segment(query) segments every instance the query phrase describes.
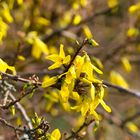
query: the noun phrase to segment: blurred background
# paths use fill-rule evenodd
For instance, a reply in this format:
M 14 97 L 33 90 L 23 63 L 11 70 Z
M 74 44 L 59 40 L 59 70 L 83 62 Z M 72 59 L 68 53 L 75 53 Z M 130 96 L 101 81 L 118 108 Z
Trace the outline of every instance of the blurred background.
M 49 52 L 49 54 L 58 53 L 60 44 L 63 43 L 66 54 L 73 55 L 78 47 L 76 41 L 81 43 L 86 38 L 92 38 L 98 42 L 99 47 L 92 47 L 88 46 L 83 49 L 87 52 L 91 59 L 93 64 L 103 71 L 104 74 L 98 77 L 103 80 L 127 89 L 130 89 L 136 92 L 140 91 L 140 29 L 140 0 L 60 0 L 0 0 L 0 33 L 2 34 L 0 38 L 0 58 L 9 64 L 15 66 L 18 75 L 22 77 L 27 78 L 35 74 L 41 82 L 44 76 L 49 75 L 58 75 L 63 69 L 48 71 L 48 67 L 53 63 L 45 59 L 46 53 Z M 108 87 L 106 88 L 105 101 L 111 108 L 113 113 L 109 116 L 99 107 L 97 110 L 103 114 L 103 120 L 100 122 L 99 127 L 94 133 L 93 129 L 94 123 L 87 128 L 87 131 L 83 130 L 81 133 L 82 139 L 87 140 L 136 140 L 140 139 L 140 98 L 129 95 L 125 92 L 121 92 L 113 88 Z M 69 112 L 65 112 L 63 108 L 58 101 L 52 101 L 46 96 L 50 91 L 45 91 L 39 88 L 32 97 L 24 98 L 21 102 L 31 118 L 36 111 L 38 115 L 47 118 L 52 130 L 55 128 L 59 128 L 62 133 L 70 132 L 72 128 L 79 127 L 83 120 L 78 113 Z M 0 115 L 15 125 L 24 125 L 24 121 L 18 111 L 13 117 L 8 111 L 1 110 Z M 0 128 L 0 140 L 8 140 L 13 139 L 13 132 L 1 125 Z M 17 98 L 22 88 L 21 83 L 10 81 L 15 86 L 16 90 L 14 94 Z M 127 120 L 125 119 L 130 118 L 123 127 L 119 126 L 120 121 Z M 45 51 L 40 45 L 47 47 Z M 38 39 L 35 45 L 33 39 Z M 4 97 L 1 93 L 1 99 Z

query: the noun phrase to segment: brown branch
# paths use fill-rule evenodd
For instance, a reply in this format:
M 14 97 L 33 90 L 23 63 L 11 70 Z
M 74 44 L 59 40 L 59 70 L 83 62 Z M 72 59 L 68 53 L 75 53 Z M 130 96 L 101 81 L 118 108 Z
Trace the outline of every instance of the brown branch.
M 124 92 L 130 95 L 135 97 L 140 98 L 140 92 L 130 89 L 127 89 L 117 85 L 109 83 L 110 82 L 104 81 L 103 80 L 103 84 L 110 88 L 112 88 L 118 90 L 120 92 Z M 42 83 L 38 81 L 39 82 L 29 80 L 29 79 L 22 78 L 19 76 L 15 76 L 11 74 L 0 72 L 1 75 L 9 78 L 15 81 L 19 81 L 25 83 L 30 83 L 36 86 L 41 86 L 42 84 Z M 73 62 L 75 58 L 75 57 L 74 55 L 73 60 L 71 60 L 70 65 L 72 62 L 73 64 Z M 42 73 L 44 74 L 49 72 L 46 71 Z M 41 74 L 42 72 L 37 72 L 37 74 L 40 74 L 43 75 Z M 33 74 L 35 73 L 30 73 L 30 75 Z M 68 66 L 70 67 L 72 65 Z M 24 94 L 23 96 L 25 96 Z
M 33 127 L 31 121 L 26 112 L 23 106 L 18 102 L 15 102 L 16 100 L 17 101 L 13 94 L 11 93 L 9 93 L 10 98 L 14 101 L 13 102 L 14 102 L 16 103 L 15 104 L 20 112 L 21 112 L 22 115 L 25 120 L 26 121 L 29 128 L 29 129 L 33 129 Z
M 66 140 L 73 139 L 78 137 L 78 133 L 84 128 L 89 126 L 93 121 L 94 123 L 94 119 L 91 120 L 87 123 L 85 122 L 80 126 L 78 130 L 74 132 L 72 130 L 72 134 L 68 137 L 67 136 Z
M 13 105 L 14 105 L 18 102 L 19 102 L 26 96 L 33 92 L 37 87 L 35 85 L 34 87 L 25 93 L 21 95 L 18 99 L 15 99 L 7 105 L 2 106 L 4 105 L 0 106 L 2 109 L 7 109 Z
M 83 40 L 82 44 L 81 44 L 75 53 L 70 62 L 68 66 L 66 67 L 65 72 L 67 72 L 73 63 L 76 57 L 84 46 L 86 45 L 84 44 L 88 43 L 88 41 L 86 38 L 85 40 Z
M 138 112 L 132 116 L 129 117 L 122 121 L 121 127 L 124 127 L 127 122 L 132 121 L 139 117 L 140 117 L 140 111 Z
M 8 78 L 13 80 L 16 81 L 20 81 L 20 82 L 32 84 L 36 86 L 41 86 L 41 82 L 38 82 L 33 80 L 22 78 L 19 76 L 6 73 L 2 72 L 0 72 L 0 76 L 1 75 L 5 77 L 9 77 Z
M 45 42 L 46 42 L 53 38 L 54 37 L 59 35 L 64 31 L 72 28 L 77 27 L 84 24 L 89 22 L 95 19 L 95 17 L 96 17 L 107 14 L 108 13 L 113 9 L 117 7 L 116 6 L 112 8 L 107 8 L 100 11 L 91 15 L 91 16 L 84 19 L 78 24 L 76 25 L 71 24 L 67 26 L 60 29 L 55 30 L 53 33 L 47 36 L 46 35 L 40 38 Z
M 18 128 L 16 128 L 11 124 L 4 119 L 0 117 L 0 122 L 6 126 L 14 130 L 15 131 L 23 132 L 23 130 Z
M 7 91 L 4 96 L 3 106 L 5 106 L 9 95 L 9 91 Z
M 110 88 L 112 88 L 118 90 L 120 92 L 124 92 L 130 95 L 135 97 L 140 98 L 140 92 L 129 89 L 124 88 L 120 86 L 113 84 L 110 83 L 106 81 L 103 81 L 103 84 Z

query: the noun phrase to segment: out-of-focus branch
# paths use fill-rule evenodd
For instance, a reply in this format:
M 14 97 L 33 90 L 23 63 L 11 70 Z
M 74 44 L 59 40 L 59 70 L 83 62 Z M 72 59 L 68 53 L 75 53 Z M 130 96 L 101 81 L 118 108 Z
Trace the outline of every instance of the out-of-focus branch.
M 3 106 L 4 105 L 0 106 L 2 109 L 7 109 L 13 105 L 14 105 L 18 102 L 20 102 L 20 100 L 21 100 L 26 96 L 33 92 L 36 88 L 37 87 L 34 87 L 30 89 L 30 90 L 23 94 L 17 99 L 13 99 L 13 95 L 12 98 L 13 101 L 8 104 L 9 105 L 5 105 Z M 10 93 L 10 95 L 11 95 L 11 94 Z
M 139 117 L 140 117 L 140 111 L 138 112 L 132 116 L 129 117 L 122 121 L 121 127 L 124 127 L 127 122 L 132 121 Z
M 12 93 L 9 93 L 10 98 L 11 98 L 17 107 L 17 108 L 21 113 L 23 117 L 27 123 L 27 124 L 29 128 L 29 129 L 33 129 L 33 127 L 31 121 L 26 112 L 23 106 L 18 102 L 16 102 L 17 100 Z
M 87 123 L 85 122 L 80 126 L 78 130 L 74 132 L 72 130 L 72 134 L 68 137 L 67 136 L 66 140 L 73 139 L 79 137 L 78 134 L 83 128 L 88 127 L 93 121 L 94 123 L 94 119 L 91 120 Z
M 107 8 L 100 11 L 92 14 L 92 15 L 82 20 L 79 24 L 75 25 L 71 24 L 65 27 L 55 30 L 54 32 L 47 36 L 47 35 L 41 37 L 42 40 L 46 42 L 50 40 L 51 39 L 56 36 L 61 35 L 62 32 L 69 29 L 82 25 L 86 23 L 90 22 L 96 17 L 107 14 L 108 13 L 113 9 L 117 7 L 112 7 L 114 8 Z
M 7 127 L 8 127 L 14 130 L 15 131 L 23 132 L 23 130 L 22 129 L 16 128 L 11 124 L 4 119 L 0 117 L 0 122 Z
M 124 92 L 130 95 L 135 97 L 140 98 L 140 92 L 129 89 L 124 88 L 120 86 L 113 84 L 110 83 L 106 81 L 103 81 L 103 84 L 110 88 L 112 88 L 118 90 L 120 92 Z

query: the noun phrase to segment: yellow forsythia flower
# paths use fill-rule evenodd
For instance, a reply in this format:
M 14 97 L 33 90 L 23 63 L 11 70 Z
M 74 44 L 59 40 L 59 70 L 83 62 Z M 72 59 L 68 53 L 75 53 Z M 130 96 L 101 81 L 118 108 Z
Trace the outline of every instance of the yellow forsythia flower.
M 90 87 L 90 95 L 92 100 L 94 101 L 95 97 L 95 88 L 93 84 L 91 82 Z
M 72 4 L 72 8 L 75 10 L 78 10 L 80 8 L 80 4 L 75 0 Z
M 138 12 L 140 12 L 140 3 L 136 3 L 138 4 L 131 5 L 128 10 L 131 15 L 132 13 L 132 15 Z
M 65 103 L 68 102 L 70 92 L 69 89 L 68 85 L 65 83 L 61 86 L 60 94 L 61 98 L 61 101 Z
M 129 130 L 133 133 L 137 133 L 139 129 L 133 122 L 128 122 L 126 125 Z
M 84 25 L 86 26 L 83 26 L 83 30 L 86 37 L 90 39 L 93 37 L 91 32 L 88 26 Z
M 78 25 L 81 21 L 82 20 L 81 16 L 77 14 L 77 16 L 76 14 L 73 20 L 73 24 L 75 25 Z
M 80 0 L 80 2 L 81 6 L 86 7 L 88 2 L 88 0 Z
M 6 72 L 7 69 L 11 71 L 12 71 L 13 74 L 16 75 L 16 72 L 15 67 L 11 66 L 10 66 L 0 58 L 0 71 L 2 72 Z M 1 75 L 0 77 L 1 79 Z
M 39 59 L 42 53 L 47 54 L 48 54 L 48 48 L 46 44 L 38 38 L 35 38 L 33 43 L 32 50 L 32 56 L 33 56 L 37 59 Z
M 18 60 L 25 61 L 25 57 L 21 55 L 18 55 L 18 58 L 17 56 Z
M 36 24 L 41 25 L 47 26 L 50 25 L 50 20 L 47 19 L 42 17 L 36 17 L 35 20 Z
M 123 66 L 127 72 L 130 72 L 132 69 L 131 65 L 128 59 L 129 58 L 124 57 L 121 59 Z
M 74 78 L 75 80 L 76 78 L 75 66 L 74 68 L 73 64 L 69 69 L 67 73 L 66 74 L 65 82 L 68 84 L 70 84 Z
M 118 5 L 119 1 L 118 3 L 118 0 L 108 0 L 108 2 L 107 3 L 109 8 L 112 8 Z
M 13 18 L 10 13 L 10 11 L 8 5 L 4 2 L 2 3 L 3 9 L 2 8 L 1 13 L 2 17 L 10 23 L 13 22 Z
M 1 17 L 0 18 L 0 44 L 2 41 L 3 37 L 5 37 L 7 35 L 8 25 L 3 21 Z
M 84 62 L 81 72 L 86 73 L 88 77 L 86 78 L 89 80 L 93 80 L 94 79 L 93 70 L 97 72 L 98 74 L 102 74 L 104 73 L 92 64 L 88 55 L 86 54 L 84 57 Z
M 130 37 L 134 37 L 138 36 L 139 32 L 139 29 L 138 29 L 134 27 L 130 28 L 127 30 L 127 36 Z
M 121 74 L 115 71 L 111 71 L 110 75 L 110 79 L 111 83 L 122 86 L 122 87 L 127 88 L 128 88 L 128 84 L 125 80 L 121 75 Z
M 27 34 L 26 41 L 30 44 L 32 45 L 32 51 L 31 52 L 33 57 L 36 57 L 34 58 L 39 59 L 40 58 L 42 53 L 46 55 L 49 53 L 48 48 L 48 47 L 38 36 L 36 31 L 31 31 L 33 32 L 30 32 Z
M 55 63 L 48 68 L 50 70 L 58 68 L 62 65 L 64 64 L 68 64 L 70 61 L 70 55 L 66 56 L 65 55 L 64 48 L 63 50 L 64 47 L 61 43 L 60 47 L 60 51 L 59 54 L 53 54 L 46 57 L 46 59 L 50 60 L 54 62 Z
M 51 138 L 48 140 L 60 140 L 61 136 L 61 134 L 59 130 L 60 129 L 56 129 L 52 131 L 54 132 L 51 133 Z
M 54 76 L 50 78 L 49 76 L 45 76 L 42 83 L 42 87 L 45 88 L 55 84 L 57 82 L 58 78 L 57 76 Z
M 21 5 L 23 4 L 23 0 L 17 0 L 17 2 L 20 6 Z
M 88 42 L 90 46 L 97 47 L 100 45 L 93 39 L 91 38 L 88 38 Z

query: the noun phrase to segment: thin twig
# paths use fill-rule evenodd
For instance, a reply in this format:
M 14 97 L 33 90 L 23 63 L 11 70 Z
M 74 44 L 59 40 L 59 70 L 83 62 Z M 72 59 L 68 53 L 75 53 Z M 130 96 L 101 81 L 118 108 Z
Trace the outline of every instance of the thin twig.
M 79 132 L 84 128 L 89 126 L 93 121 L 94 123 L 94 119 L 93 119 L 87 123 L 85 122 L 81 125 L 77 131 L 73 132 L 72 133 L 69 137 L 66 138 L 66 140 L 72 139 L 73 137 L 73 139 L 77 137 Z
M 11 124 L 4 119 L 0 117 L 0 122 L 10 128 L 14 130 L 15 131 L 23 132 L 23 130 L 18 128 L 16 128 Z
M 53 33 L 47 36 L 46 35 L 40 38 L 42 39 L 42 40 L 46 42 L 53 38 L 54 37 L 61 34 L 63 31 L 76 27 L 82 25 L 91 21 L 95 19 L 95 17 L 96 17 L 107 14 L 108 13 L 113 9 L 117 7 L 116 6 L 112 8 L 107 8 L 100 11 L 96 13 L 93 13 L 91 16 L 84 19 L 78 24 L 77 25 L 71 24 L 67 26 L 60 29 L 55 30 Z
M 121 127 L 124 127 L 127 122 L 132 121 L 139 117 L 140 117 L 140 111 L 138 112 L 132 116 L 129 117 L 122 121 Z
M 18 109 L 21 113 L 23 117 L 27 123 L 27 124 L 29 128 L 29 129 L 33 129 L 33 127 L 31 121 L 26 112 L 23 106 L 18 102 L 17 101 L 17 100 L 12 93 L 9 93 L 10 98 L 11 98 L 17 107 Z
M 19 76 L 6 73 L 2 72 L 0 72 L 0 75 L 7 77 L 15 81 L 20 81 L 20 82 L 32 84 L 37 86 L 41 86 L 41 82 L 38 82 L 33 80 L 22 78 Z
M 84 47 L 87 42 L 87 39 L 86 39 L 84 40 L 83 40 L 82 44 L 81 44 L 75 53 L 70 62 L 68 66 L 66 67 L 65 72 L 67 72 L 69 68 L 70 68 L 74 61 L 76 57 L 79 53 L 83 47 Z
M 138 91 L 136 91 L 131 89 L 127 89 L 117 85 L 109 83 L 110 82 L 104 81 L 103 80 L 103 84 L 110 88 L 112 88 L 118 90 L 120 92 L 124 92 L 130 95 L 135 97 L 140 98 L 140 92 Z M 22 78 L 19 76 L 14 76 L 14 75 L 2 72 L 0 72 L 0 74 L 11 79 L 15 81 L 19 81 L 25 83 L 30 83 L 36 86 L 41 86 L 42 84 L 42 83 L 38 81 L 39 82 L 33 81 L 32 81 L 29 79 Z M 72 61 L 71 59 L 71 61 L 70 64 L 72 64 L 75 58 L 75 54 Z M 38 72 L 39 74 L 42 72 Z M 71 65 L 68 66 L 70 67 Z M 23 96 L 25 96 L 24 94 Z
M 7 109 L 13 105 L 14 105 L 18 102 L 19 102 L 26 96 L 33 92 L 37 87 L 34 87 L 28 91 L 20 96 L 18 99 L 15 99 L 7 105 L 1 106 L 0 107 L 3 109 Z
M 113 88 L 119 91 L 120 92 L 124 92 L 130 95 L 135 97 L 140 98 L 140 92 L 129 89 L 124 88 L 120 86 L 113 84 L 110 83 L 106 81 L 102 81 L 104 82 L 102 83 L 108 87 Z
M 7 91 L 4 96 L 3 106 L 5 106 L 9 95 L 9 91 Z

